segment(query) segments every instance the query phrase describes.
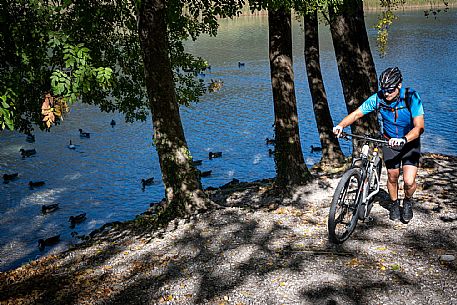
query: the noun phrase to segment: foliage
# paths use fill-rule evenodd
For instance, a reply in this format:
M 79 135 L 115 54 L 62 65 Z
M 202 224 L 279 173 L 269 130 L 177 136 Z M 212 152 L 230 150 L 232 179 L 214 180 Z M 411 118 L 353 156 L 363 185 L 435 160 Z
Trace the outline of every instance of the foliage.
M 0 130 L 8 128 L 8 129 L 13 130 L 14 128 L 13 117 L 15 113 L 15 105 L 14 107 L 15 94 L 11 89 L 7 88 L 5 94 L 1 95 L 0 98 L 1 103 L 0 106 Z
M 63 106 L 77 101 L 98 105 L 101 110 L 108 112 L 118 111 L 125 114 L 127 121 L 145 120 L 150 112 L 144 80 L 144 74 L 137 28 L 137 11 L 139 1 L 116 0 L 110 1 L 84 0 L 56 0 L 51 2 L 46 0 L 5 0 L 0 5 L 0 92 L 4 101 L 0 107 L 0 130 L 6 128 L 30 132 L 33 122 L 44 129 L 52 126 L 53 121 L 46 117 L 43 125 L 43 120 L 41 107 L 48 93 L 52 93 L 53 101 Z M 217 18 L 236 16 L 244 4 L 243 0 L 219 1 L 191 1 L 171 0 L 167 2 L 168 33 L 170 44 L 170 52 L 178 101 L 185 105 L 198 100 L 206 91 L 204 81 L 195 77 L 208 67 L 208 63 L 185 52 L 183 42 L 187 39 L 195 39 L 202 33 L 217 35 Z M 62 117 L 55 107 L 49 107 L 46 114 L 53 111 L 57 124 Z
M 379 55 L 382 57 L 386 55 L 388 43 L 388 31 L 394 20 L 399 19 L 394 13 L 394 9 L 395 11 L 398 7 L 406 2 L 403 0 L 381 0 L 380 5 L 384 10 L 379 14 L 377 24 L 373 27 L 378 31 L 377 40 L 377 44 Z
M 23 1 L 6 1 L 2 3 L 0 19 L 0 40 L 1 44 L 0 63 L 0 91 L 6 93 L 2 96 L 0 129 L 17 129 L 28 133 L 32 129 L 31 122 L 35 123 L 42 129 L 48 129 L 52 123 L 56 123 L 63 118 L 66 102 L 74 102 L 78 96 L 85 94 L 93 87 L 105 88 L 109 86 L 110 72 L 107 68 L 91 66 L 89 52 L 81 43 L 77 44 L 62 33 L 60 26 L 62 8 L 57 5 L 47 5 L 41 1 Z M 56 104 L 45 111 L 45 117 L 42 121 L 41 112 L 42 104 L 49 93 L 56 98 Z

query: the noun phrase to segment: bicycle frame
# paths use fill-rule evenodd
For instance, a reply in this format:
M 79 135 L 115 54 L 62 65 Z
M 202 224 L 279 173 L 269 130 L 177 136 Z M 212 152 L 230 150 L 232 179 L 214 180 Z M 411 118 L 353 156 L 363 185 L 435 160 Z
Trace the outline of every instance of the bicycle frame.
M 350 136 L 356 140 L 364 140 L 360 156 L 353 159 L 351 167 L 344 173 L 335 190 L 330 207 L 328 225 L 329 235 L 329 239 L 333 242 L 340 244 L 347 240 L 354 230 L 357 224 L 358 220 L 367 220 L 373 206 L 373 197 L 380 192 L 380 182 L 381 160 L 378 151 L 380 145 L 389 144 L 384 140 L 380 140 L 365 136 L 342 133 L 343 137 L 348 140 L 347 136 Z M 370 143 L 374 143 L 374 147 L 370 148 Z
M 362 166 L 360 166 L 362 177 L 362 184 L 360 185 L 356 199 L 359 218 L 363 220 L 367 218 L 371 210 L 373 204 L 371 200 L 380 190 L 380 178 L 376 169 L 381 161 L 378 152 L 380 144 L 387 144 L 388 142 L 384 140 L 381 140 L 366 136 L 362 136 L 346 133 L 342 135 L 358 139 L 365 140 L 365 143 L 363 144 L 361 153 L 359 158 L 354 158 L 352 162 L 352 167 L 355 167 L 357 162 L 362 162 Z M 376 144 L 374 148 L 370 149 L 369 142 L 373 142 Z M 372 179 L 374 179 L 374 188 L 372 191 Z M 360 213 L 359 210 L 362 206 L 364 208 Z

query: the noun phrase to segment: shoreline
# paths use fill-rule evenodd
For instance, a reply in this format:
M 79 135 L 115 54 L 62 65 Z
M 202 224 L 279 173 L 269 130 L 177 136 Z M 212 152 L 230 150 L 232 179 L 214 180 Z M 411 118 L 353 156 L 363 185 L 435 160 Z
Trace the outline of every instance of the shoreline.
M 145 211 L 137 215 L 132 219 L 121 221 L 114 221 L 105 223 L 100 227 L 93 230 L 87 234 L 84 234 L 77 237 L 81 240 L 81 242 L 71 245 L 66 249 L 59 252 L 54 252 L 38 257 L 30 262 L 36 261 L 49 256 L 61 255 L 72 251 L 91 243 L 99 237 L 102 236 L 114 228 L 130 227 L 132 223 L 134 224 L 143 217 L 147 218 L 154 214 L 162 201 L 150 203 L 150 207 Z M 204 190 L 213 201 L 219 204 L 223 201 L 227 199 L 227 193 L 240 190 L 245 190 L 254 187 L 264 187 L 271 188 L 275 178 L 265 178 L 248 182 L 240 182 L 236 183 L 230 182 L 224 185 L 217 187 L 209 187 Z M 319 173 L 313 166 L 309 168 L 314 177 L 314 180 L 319 180 L 322 175 L 325 179 L 329 177 L 336 177 L 340 178 L 344 172 L 328 173 Z M 440 154 L 429 152 L 423 153 L 421 158 L 430 158 L 430 156 L 438 156 L 455 160 L 457 163 L 457 155 Z M 0 271 L 0 274 L 21 268 L 25 265 L 30 264 L 26 262 L 19 266 L 10 268 L 6 270 Z M 277 201 L 277 199 L 272 201 L 275 206 Z M 386 173 L 384 173 L 382 178 L 386 179 Z M 385 170 L 384 165 L 382 170 Z
M 221 304 L 241 303 L 246 304 L 306 304 L 327 303 L 332 299 L 338 303 L 355 304 L 355 299 L 365 304 L 395 304 L 412 302 L 421 303 L 432 295 L 438 304 L 455 304 L 457 295 L 456 280 L 457 207 L 453 201 L 457 195 L 457 156 L 424 153 L 418 177 L 419 187 L 414 197 L 421 202 L 414 207 L 414 219 L 408 224 L 388 220 L 388 196 L 385 190 L 386 176 L 383 172 L 382 190 L 377 199 L 372 212 L 373 222 L 358 224 L 353 236 L 342 246 L 328 244 L 326 220 L 330 200 L 340 175 L 321 175 L 307 185 L 297 188 L 289 195 L 271 192 L 271 180 L 241 183 L 207 192 L 210 198 L 221 206 L 186 219 L 175 219 L 164 228 L 153 231 L 148 229 L 145 216 L 129 221 L 105 226 L 88 241 L 64 252 L 43 257 L 15 269 L 0 273 L 0 304 L 18 303 L 26 304 Z M 328 285 L 334 288 L 328 293 L 322 293 Z M 381 283 L 372 286 L 368 283 Z

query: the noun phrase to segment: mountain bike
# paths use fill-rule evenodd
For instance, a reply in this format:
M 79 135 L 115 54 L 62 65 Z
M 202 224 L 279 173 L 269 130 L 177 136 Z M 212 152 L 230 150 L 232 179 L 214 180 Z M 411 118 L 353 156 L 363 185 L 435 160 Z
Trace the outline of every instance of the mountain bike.
M 328 230 L 329 240 L 334 243 L 340 244 L 347 240 L 353 232 L 359 220 L 365 221 L 370 219 L 369 215 L 373 205 L 374 197 L 380 190 L 380 181 L 382 166 L 382 161 L 379 155 L 379 147 L 388 144 L 388 141 L 378 139 L 365 135 L 358 135 L 343 132 L 341 137 L 347 141 L 350 137 L 357 141 L 364 141 L 360 156 L 353 159 L 351 167 L 344 173 L 335 190 L 330 208 L 328 220 Z

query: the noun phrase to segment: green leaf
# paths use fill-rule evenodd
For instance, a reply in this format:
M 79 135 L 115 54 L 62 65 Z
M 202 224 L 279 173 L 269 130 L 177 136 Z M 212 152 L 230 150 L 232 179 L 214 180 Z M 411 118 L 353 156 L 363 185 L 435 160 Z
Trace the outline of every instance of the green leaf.
M 14 130 L 14 126 L 13 122 L 9 117 L 5 116 L 4 119 L 6 124 L 10 130 Z
M 7 102 L 6 104 L 6 101 L 2 101 L 2 104 L 3 108 L 7 108 L 6 109 L 10 108 L 10 106 Z

